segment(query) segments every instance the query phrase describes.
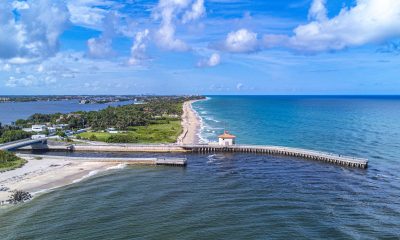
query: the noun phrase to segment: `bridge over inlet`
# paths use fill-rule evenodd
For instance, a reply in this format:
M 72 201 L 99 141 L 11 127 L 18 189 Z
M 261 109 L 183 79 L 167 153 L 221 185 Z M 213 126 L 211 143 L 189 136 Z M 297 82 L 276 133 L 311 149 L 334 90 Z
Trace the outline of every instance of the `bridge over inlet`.
M 11 150 L 13 150 L 29 146 L 36 145 L 46 145 L 47 143 L 47 138 L 34 139 L 26 138 L 28 139 L 24 139 L 7 143 L 3 144 L 0 144 L 0 150 L 6 151 Z

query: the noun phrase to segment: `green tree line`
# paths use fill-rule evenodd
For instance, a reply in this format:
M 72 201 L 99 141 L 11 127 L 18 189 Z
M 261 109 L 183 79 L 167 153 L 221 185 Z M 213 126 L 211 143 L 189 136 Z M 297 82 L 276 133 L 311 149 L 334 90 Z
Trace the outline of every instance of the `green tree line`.
M 0 122 L 0 144 L 18 140 L 31 137 L 31 133 L 26 132 L 20 129 L 19 127 L 15 126 L 5 125 L 4 127 Z
M 184 101 L 203 98 L 198 96 L 180 97 L 166 96 L 168 97 L 149 97 L 146 99 L 144 104 L 135 104 L 113 107 L 108 107 L 102 110 L 96 111 L 83 112 L 83 111 L 66 114 L 59 113 L 51 114 L 42 114 L 38 113 L 31 116 L 27 120 L 20 119 L 15 122 L 15 125 L 21 127 L 29 127 L 34 124 L 42 124 L 46 123 L 57 124 L 68 124 L 70 129 L 77 129 L 90 127 L 94 130 L 100 130 L 112 127 L 121 130 L 125 130 L 131 126 L 146 126 L 153 123 L 156 120 L 180 118 L 182 111 L 182 105 Z

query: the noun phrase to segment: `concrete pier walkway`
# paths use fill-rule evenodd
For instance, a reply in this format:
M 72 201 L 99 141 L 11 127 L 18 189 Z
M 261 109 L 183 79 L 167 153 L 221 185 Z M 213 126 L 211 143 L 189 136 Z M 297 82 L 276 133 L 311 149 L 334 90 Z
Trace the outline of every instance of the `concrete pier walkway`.
M 362 168 L 364 169 L 368 167 L 368 160 L 364 158 L 359 158 L 318 151 L 296 148 L 276 146 L 235 145 L 229 146 L 224 146 L 209 144 L 186 145 L 172 144 L 148 145 L 126 144 L 115 144 L 93 145 L 79 145 L 75 144 L 71 145 L 53 145 L 38 145 L 30 147 L 25 147 L 25 149 L 55 150 L 68 151 L 104 152 L 149 152 L 164 153 L 168 152 L 181 153 L 189 152 L 196 153 L 202 153 L 229 152 L 262 154 L 287 156 L 319 161 L 348 167 Z
M 360 168 L 364 168 L 364 169 L 368 167 L 368 160 L 364 158 L 358 158 L 349 156 L 345 156 L 331 153 L 295 148 L 275 146 L 265 146 L 243 145 L 222 146 L 214 145 L 187 145 L 182 147 L 193 152 L 203 153 L 214 152 L 233 152 L 250 153 L 261 154 L 276 155 L 296 157 L 306 159 L 319 161 L 343 166 Z

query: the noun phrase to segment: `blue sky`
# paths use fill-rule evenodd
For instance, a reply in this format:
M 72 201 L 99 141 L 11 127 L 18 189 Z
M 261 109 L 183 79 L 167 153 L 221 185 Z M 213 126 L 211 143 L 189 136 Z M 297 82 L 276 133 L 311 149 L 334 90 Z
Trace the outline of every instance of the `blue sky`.
M 69 0 L 5 0 L 0 3 L 0 95 L 21 94 L 400 94 L 399 42 L 400 30 L 400 0 L 225 0 Z

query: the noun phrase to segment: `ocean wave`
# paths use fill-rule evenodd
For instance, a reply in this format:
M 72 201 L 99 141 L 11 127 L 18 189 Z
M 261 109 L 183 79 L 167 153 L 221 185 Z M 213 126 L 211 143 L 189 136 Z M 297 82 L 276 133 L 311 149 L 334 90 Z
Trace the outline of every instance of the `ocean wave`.
M 215 119 L 215 118 L 208 116 L 203 116 L 204 119 L 208 121 L 217 122 L 215 123 L 220 123 L 221 121 Z
M 216 119 L 208 114 L 209 112 L 203 107 L 195 107 L 191 108 L 193 109 L 195 113 L 199 120 L 200 124 L 199 130 L 197 134 L 200 143 L 208 143 L 211 141 L 216 139 L 217 135 L 216 136 L 217 131 L 223 130 L 223 128 L 222 127 L 212 126 L 213 124 L 211 123 L 220 123 L 221 121 Z M 208 101 L 212 98 L 207 98 Z
M 54 188 L 43 189 L 35 192 L 29 193 L 33 196 L 31 197 L 35 197 L 36 195 L 45 193 L 51 191 L 56 188 L 58 187 L 54 187 Z
M 199 139 L 199 142 L 202 143 L 206 143 L 208 142 L 207 137 L 206 139 L 203 135 L 204 130 L 206 127 L 205 123 L 204 122 L 203 118 L 196 109 L 193 108 L 194 111 L 196 115 L 199 120 L 200 124 L 200 128 L 198 132 L 196 134 Z
M 86 175 L 85 175 L 82 177 L 73 181 L 72 183 L 77 183 L 82 181 L 88 178 L 100 173 L 100 172 L 104 172 L 109 170 L 122 169 L 126 167 L 127 165 L 123 163 L 113 166 L 100 170 L 95 170 L 91 171 Z
M 82 177 L 78 179 L 76 179 L 71 183 L 77 183 L 83 181 L 85 179 L 95 175 L 99 173 L 99 170 L 92 170 L 94 171 L 90 171 L 87 175 L 85 175 Z
M 119 164 L 115 166 L 108 167 L 106 170 L 120 169 L 124 169 L 127 165 L 127 164 L 122 163 L 120 164 Z
M 217 161 L 221 160 L 225 159 L 225 156 L 221 154 L 213 154 L 208 156 L 207 157 L 208 161 L 206 162 L 209 164 L 219 162 Z

